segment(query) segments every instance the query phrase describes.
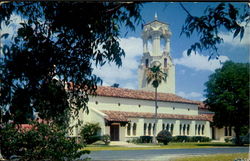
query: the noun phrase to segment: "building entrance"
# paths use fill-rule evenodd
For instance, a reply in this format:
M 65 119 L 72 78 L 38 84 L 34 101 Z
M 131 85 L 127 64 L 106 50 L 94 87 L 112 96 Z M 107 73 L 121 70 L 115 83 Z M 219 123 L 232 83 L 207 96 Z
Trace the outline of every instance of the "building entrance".
M 111 125 L 110 127 L 110 131 L 111 141 L 119 141 L 119 125 Z

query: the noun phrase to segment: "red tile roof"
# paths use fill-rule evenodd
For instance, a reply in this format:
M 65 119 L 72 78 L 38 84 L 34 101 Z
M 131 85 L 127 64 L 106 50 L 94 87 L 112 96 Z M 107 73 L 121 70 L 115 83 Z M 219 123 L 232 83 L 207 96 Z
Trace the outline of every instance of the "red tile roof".
M 112 97 L 127 98 L 134 99 L 153 100 L 155 99 L 155 93 L 153 92 L 148 91 L 136 90 L 121 88 L 117 88 L 105 86 L 98 86 L 96 93 L 100 96 Z M 160 101 L 176 102 L 180 103 L 197 104 L 198 104 L 197 101 L 194 101 L 183 98 L 174 94 L 166 93 L 158 93 L 157 98 Z
M 124 121 L 129 121 L 129 118 L 154 118 L 154 113 L 144 112 L 132 112 L 116 111 L 112 111 L 102 110 L 101 112 L 105 113 L 108 116 L 104 119 L 106 119 L 109 121 L 116 121 L 120 122 Z M 209 114 L 191 115 L 184 115 L 172 114 L 158 113 L 157 118 L 162 119 L 175 119 L 190 120 L 194 120 L 211 121 L 212 123 L 213 114 Z

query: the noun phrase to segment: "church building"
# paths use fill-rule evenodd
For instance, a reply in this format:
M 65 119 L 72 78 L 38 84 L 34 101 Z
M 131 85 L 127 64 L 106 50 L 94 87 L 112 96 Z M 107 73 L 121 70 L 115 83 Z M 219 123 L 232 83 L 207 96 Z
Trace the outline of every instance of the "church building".
M 94 123 L 98 123 L 101 127 L 101 135 L 108 134 L 111 136 L 111 141 L 125 141 L 142 136 L 153 136 L 154 129 L 156 129 L 156 134 L 165 129 L 172 133 L 173 136 L 181 135 L 192 136 L 205 136 L 217 140 L 224 141 L 224 138 L 233 135 L 232 128 L 223 128 L 219 129 L 211 125 L 214 116 L 202 102 L 185 99 L 175 94 L 175 66 L 172 60 L 170 50 L 170 42 L 171 32 L 168 24 L 159 21 L 156 15 L 155 20 L 145 25 L 144 26 L 142 34 L 143 44 L 143 50 L 141 62 L 138 68 L 138 90 L 111 87 L 103 86 L 99 86 L 97 90 L 97 96 L 91 96 L 88 103 L 89 113 L 83 112 L 80 113 L 80 119 L 85 123 L 89 122 Z M 155 94 L 153 86 L 147 83 L 146 73 L 147 69 L 157 64 L 161 64 L 163 72 L 167 73 L 167 80 L 162 82 L 158 88 L 158 107 L 157 122 L 155 125 Z M 74 128 L 70 135 L 73 136 L 78 136 L 80 128 Z M 70 123 L 74 124 L 74 120 Z

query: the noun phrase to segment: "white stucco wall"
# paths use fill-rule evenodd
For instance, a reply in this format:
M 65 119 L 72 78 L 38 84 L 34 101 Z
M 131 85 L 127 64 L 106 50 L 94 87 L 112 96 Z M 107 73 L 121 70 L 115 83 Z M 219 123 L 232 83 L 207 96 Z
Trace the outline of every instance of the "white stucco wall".
M 142 100 L 134 99 L 120 98 L 108 97 L 98 96 L 96 97 L 90 97 L 89 106 L 95 108 L 99 110 L 110 110 L 117 111 L 138 112 L 149 112 L 154 113 L 155 111 L 155 104 L 153 100 Z M 167 102 L 158 101 L 158 113 L 178 114 L 193 115 L 198 115 L 198 106 L 194 104 L 181 103 Z M 95 104 L 97 100 L 98 104 Z M 120 103 L 120 106 L 117 104 Z
M 110 134 L 110 127 L 105 125 L 105 119 L 104 121 L 105 114 L 100 111 L 103 110 L 115 111 L 136 112 L 148 112 L 153 113 L 155 112 L 154 105 L 154 100 L 141 100 L 121 98 L 105 97 L 98 96 L 96 97 L 90 97 L 90 100 L 88 104 L 89 110 L 89 114 L 86 114 L 86 112 L 80 112 L 80 119 L 83 120 L 83 123 L 91 122 L 95 123 L 99 123 L 102 129 L 101 131 L 101 135 L 106 134 Z M 169 123 L 169 131 L 171 128 L 172 123 L 174 127 L 172 136 L 180 135 L 197 136 L 206 136 L 211 138 L 212 134 L 211 133 L 210 122 L 208 121 L 187 120 L 169 119 L 157 119 L 156 133 L 160 132 L 164 123 L 166 128 Z M 156 121 L 154 119 L 140 118 L 130 118 L 131 128 L 131 134 L 127 136 L 127 126 L 119 126 L 119 140 L 123 141 L 127 140 L 144 135 L 144 122 L 148 126 L 150 122 L 152 126 L 151 129 L 151 137 L 153 134 L 153 125 Z M 184 115 L 182 114 L 189 115 L 198 115 L 198 106 L 193 104 L 166 102 L 159 101 L 158 113 L 179 114 Z M 224 141 L 225 137 L 224 136 L 224 129 L 216 129 L 215 131 L 216 135 L 215 136 L 217 140 Z M 198 127 L 200 124 L 200 127 L 204 126 L 203 135 L 202 131 L 199 135 L 197 129 L 194 127 Z M 136 130 L 136 135 L 133 135 L 133 130 L 132 126 L 135 122 L 137 127 Z M 185 135 L 183 132 L 183 128 L 180 134 L 180 124 L 182 124 L 182 128 L 185 124 L 186 128 Z M 187 133 L 187 126 L 189 126 L 189 133 Z M 148 128 L 146 134 L 148 136 Z M 75 129 L 75 133 L 78 131 Z
M 163 124 L 165 124 L 165 128 L 163 129 L 167 129 L 167 124 L 169 124 L 169 129 L 168 129 L 171 133 L 171 126 L 173 123 L 174 127 L 172 135 L 175 136 L 179 135 L 192 136 L 204 136 L 212 138 L 211 137 L 210 129 L 210 125 L 209 121 L 205 121 L 185 120 L 165 119 L 158 119 L 157 121 L 156 134 L 157 134 L 162 130 Z M 136 137 L 139 137 L 144 135 L 144 124 L 146 124 L 146 135 L 149 136 L 153 136 L 153 126 L 155 122 L 155 120 L 153 119 L 135 118 L 131 118 L 131 120 L 130 125 L 131 123 L 130 135 L 127 134 L 128 126 L 126 126 L 125 133 L 125 140 L 130 140 Z M 200 129 L 200 133 L 198 133 L 198 129 L 199 128 L 195 129 L 195 125 L 200 125 L 200 126 L 204 125 L 204 130 Z M 133 127 L 134 123 L 136 123 L 137 129 L 136 135 L 133 135 Z M 182 125 L 181 134 L 180 131 L 180 123 Z M 149 128 L 149 124 L 151 124 L 151 130 L 147 129 Z M 184 132 L 183 127 L 185 124 L 185 134 Z M 189 125 L 189 130 L 187 130 L 187 125 Z M 149 133 L 150 130 L 150 135 Z M 202 132 L 203 130 L 203 134 Z
M 230 138 L 235 136 L 235 134 L 232 127 L 231 132 L 231 136 L 227 135 L 229 136 L 225 136 L 225 128 L 224 127 L 222 128 L 215 128 L 215 139 L 220 141 L 223 142 L 225 141 L 225 138 Z
M 81 126 L 89 122 L 92 123 L 99 123 L 99 124 L 101 128 L 101 135 L 105 134 L 109 134 L 109 129 L 105 126 L 105 122 L 104 118 L 106 115 L 99 111 L 94 108 L 93 108 L 89 106 L 89 113 L 88 113 L 85 111 L 80 110 L 78 119 L 83 122 Z M 81 129 L 81 127 L 75 127 L 73 129 L 73 133 L 71 132 L 69 132 L 71 137 L 72 135 L 73 137 L 78 136 Z M 76 125 L 78 120 L 76 119 L 72 119 L 71 117 L 70 126 L 72 126 Z

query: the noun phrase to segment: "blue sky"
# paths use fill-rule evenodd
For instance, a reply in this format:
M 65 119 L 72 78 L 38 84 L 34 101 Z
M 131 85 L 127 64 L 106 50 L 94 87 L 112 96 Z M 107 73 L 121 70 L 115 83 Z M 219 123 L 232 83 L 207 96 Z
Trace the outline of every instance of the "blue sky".
M 147 23 L 153 21 L 156 12 L 158 16 L 158 20 L 169 24 L 172 33 L 171 42 L 171 55 L 174 61 L 176 69 L 176 94 L 183 97 L 194 100 L 204 100 L 203 92 L 205 88 L 204 84 L 208 79 L 209 75 L 213 73 L 215 69 L 222 67 L 218 60 L 212 59 L 208 62 L 208 54 L 206 51 L 196 54 L 192 53 L 191 56 L 186 56 L 185 52 L 197 38 L 195 35 L 190 38 L 186 38 L 184 35 L 180 37 L 181 29 L 186 17 L 186 13 L 181 8 L 178 2 L 173 3 L 169 2 L 151 2 L 143 5 L 141 12 L 142 17 L 146 24 Z M 123 59 L 123 65 L 119 69 L 114 63 L 107 64 L 101 67 L 94 67 L 94 73 L 103 79 L 103 85 L 109 86 L 117 82 L 122 88 L 138 89 L 138 82 L 137 80 L 138 76 L 137 71 L 142 53 L 142 42 L 141 35 L 142 29 L 140 25 L 138 25 L 135 31 L 129 31 L 125 38 L 125 34 L 128 30 L 125 28 L 121 29 L 120 45 L 125 51 L 126 55 Z M 245 37 L 240 42 L 239 38 L 233 39 L 233 33 L 223 31 L 219 34 L 224 38 L 224 43 L 219 46 L 220 60 L 223 61 L 230 60 L 236 62 L 249 62 L 250 31 L 248 26 L 248 30 L 245 33 Z M 196 16 L 200 16 L 208 5 L 215 6 L 219 3 L 207 3 L 203 2 L 199 3 L 187 2 L 189 3 L 183 3 L 185 7 L 189 10 L 192 15 Z M 14 25 L 5 32 L 13 33 L 15 31 L 17 26 Z M 238 8 L 242 9 L 242 3 L 234 3 Z M 16 22 L 20 22 L 19 18 L 15 16 Z
M 141 12 L 143 20 L 147 23 L 154 20 L 155 12 L 158 16 L 158 20 L 169 24 L 172 33 L 171 42 L 171 55 L 174 61 L 176 69 L 176 94 L 189 99 L 196 100 L 204 100 L 203 92 L 205 88 L 204 84 L 208 79 L 209 75 L 213 73 L 215 69 L 222 67 L 218 60 L 213 59 L 208 62 L 208 52 L 205 51 L 201 53 L 193 54 L 187 57 L 184 53 L 197 38 L 197 37 L 186 38 L 184 35 L 180 37 L 181 29 L 186 17 L 186 13 L 181 8 L 178 3 L 162 2 L 145 3 Z M 137 70 L 142 54 L 142 39 L 140 38 L 142 30 L 141 26 L 137 26 L 136 31 L 130 31 L 125 38 L 124 36 L 127 30 L 123 27 L 121 36 L 122 35 L 120 43 L 122 48 L 126 51 L 126 56 L 123 60 L 123 66 L 119 69 L 113 64 L 108 64 L 93 71 L 104 80 L 103 85 L 111 85 L 114 83 L 118 83 L 123 88 L 138 89 Z M 241 41 L 237 38 L 233 40 L 233 34 L 222 30 L 221 34 L 224 39 L 224 43 L 219 46 L 220 59 L 222 62 L 228 60 L 236 62 L 249 62 L 249 50 L 250 40 L 246 35 L 249 35 L 249 30 L 245 32 L 245 37 Z M 197 16 L 202 15 L 205 8 L 209 5 L 214 6 L 219 3 L 192 3 L 183 3 L 185 7 L 189 10 L 191 14 Z M 243 8 L 241 3 L 234 3 L 239 8 Z

